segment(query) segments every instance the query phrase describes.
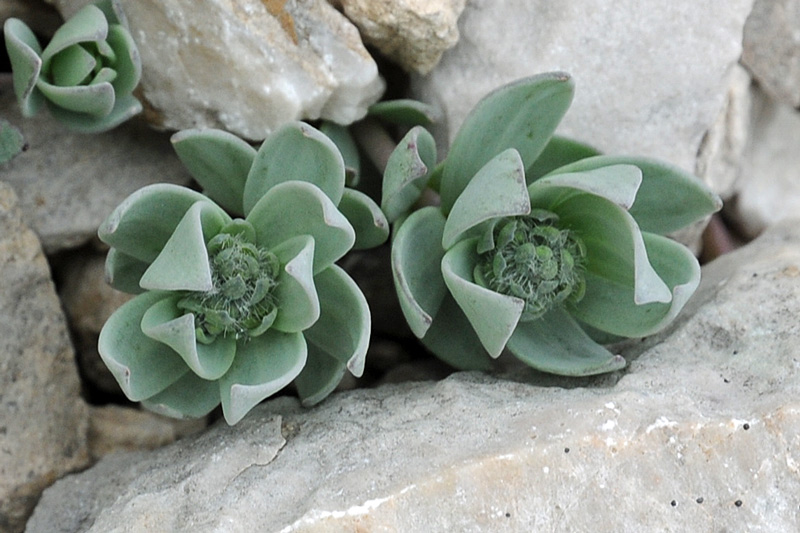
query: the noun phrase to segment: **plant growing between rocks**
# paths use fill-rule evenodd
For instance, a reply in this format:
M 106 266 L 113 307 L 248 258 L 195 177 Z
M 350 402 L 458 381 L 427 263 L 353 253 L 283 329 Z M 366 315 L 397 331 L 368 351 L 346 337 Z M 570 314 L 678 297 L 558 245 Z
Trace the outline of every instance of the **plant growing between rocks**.
M 143 107 L 132 94 L 141 77 L 141 64 L 137 48 L 127 28 L 127 23 L 118 0 L 101 0 L 80 10 L 57 30 L 44 49 L 30 28 L 18 19 L 10 18 L 4 24 L 5 41 L 12 67 L 14 90 L 24 116 L 34 116 L 45 104 L 54 117 L 71 129 L 88 133 L 102 132 L 113 128 L 140 112 Z

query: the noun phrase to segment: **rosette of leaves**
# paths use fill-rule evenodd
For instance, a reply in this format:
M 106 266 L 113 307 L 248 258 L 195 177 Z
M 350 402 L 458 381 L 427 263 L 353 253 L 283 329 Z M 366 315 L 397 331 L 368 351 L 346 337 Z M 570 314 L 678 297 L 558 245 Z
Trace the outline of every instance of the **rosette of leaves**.
M 293 381 L 304 404 L 311 405 L 322 400 L 336 387 L 346 371 L 361 376 L 370 332 L 370 315 L 366 300 L 354 281 L 335 262 L 353 247 L 357 237 L 353 226 L 339 209 L 345 196 L 343 163 L 330 153 L 310 166 L 304 165 L 305 148 L 278 144 L 275 152 L 262 149 L 251 162 L 249 145 L 216 132 L 209 135 L 226 138 L 231 144 L 216 153 L 205 135 L 177 141 L 179 153 L 196 175 L 201 165 L 188 155 L 199 149 L 199 160 L 251 176 L 244 185 L 232 180 L 230 194 L 221 193 L 219 204 L 197 191 L 164 183 L 143 188 L 124 200 L 99 229 L 99 237 L 111 246 L 106 263 L 107 278 L 116 289 L 139 294 L 111 315 L 100 334 L 99 352 L 127 396 L 154 411 L 178 417 L 200 417 L 220 404 L 227 423 L 236 424 L 253 406 Z M 283 156 L 298 163 L 275 176 L 265 168 L 278 163 Z M 292 131 L 306 131 L 305 127 L 292 125 Z M 241 216 L 233 218 L 222 206 Z
M 42 48 L 34 33 L 20 19 L 10 18 L 4 24 L 5 41 L 12 68 L 14 90 L 23 115 L 27 117 L 35 115 L 43 105 L 47 106 L 53 116 L 73 130 L 89 133 L 107 131 L 141 112 L 142 106 L 132 94 L 141 77 L 141 63 L 137 48 L 127 28 L 127 24 L 118 1 L 107 0 L 85 6 L 59 28 L 46 47 Z
M 719 210 L 721 200 L 695 177 L 669 165 L 647 158 L 599 155 L 588 146 L 552 134 L 572 101 L 573 83 L 565 73 L 547 73 L 518 81 L 490 93 L 474 108 L 455 137 L 446 159 L 437 166 L 434 139 L 422 128 L 412 129 L 393 153 L 386 170 L 382 206 L 396 227 L 392 247 L 392 268 L 401 306 L 412 331 L 441 359 L 462 369 L 486 369 L 505 349 L 533 368 L 554 374 L 580 376 L 614 371 L 626 365 L 623 358 L 608 351 L 600 342 L 643 336 L 659 331 L 673 320 L 699 284 L 700 268 L 694 255 L 684 246 L 664 236 Z M 429 186 L 439 190 L 442 205 L 425 207 L 407 214 L 424 189 Z

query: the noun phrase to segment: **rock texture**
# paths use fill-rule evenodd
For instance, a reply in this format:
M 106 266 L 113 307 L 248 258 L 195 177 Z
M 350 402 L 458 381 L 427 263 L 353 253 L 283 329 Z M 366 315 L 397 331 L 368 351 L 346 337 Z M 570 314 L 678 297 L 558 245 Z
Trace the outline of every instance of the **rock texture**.
M 13 188 L 0 181 L 0 531 L 7 532 L 21 531 L 42 490 L 67 472 L 85 467 L 89 459 L 87 445 L 87 408 L 80 397 L 80 386 L 64 318 L 50 276 L 49 268 L 36 236 L 22 221 Z
M 744 29 L 742 61 L 750 70 L 769 95 L 778 101 L 793 107 L 800 107 L 800 32 L 800 0 L 756 0 L 751 14 Z
M 423 75 L 429 73 L 439 61 L 443 53 L 457 43 L 459 36 L 457 21 L 466 4 L 466 0 L 340 0 L 339 2 L 348 18 L 357 25 L 365 42 L 373 45 L 386 56 L 401 65 L 405 70 Z
M 221 128 L 254 140 L 263 139 L 278 126 L 290 120 L 322 118 L 345 124 L 363 117 L 368 106 L 378 99 L 384 89 L 375 63 L 362 44 L 357 29 L 324 0 L 142 0 L 123 3 L 132 34 L 140 50 L 143 67 L 142 83 L 143 96 L 150 108 L 149 119 L 163 128 L 182 129 L 202 126 Z M 90 0 L 54 0 L 62 13 L 67 16 Z
M 559 131 L 585 141 L 608 153 L 636 154 L 660 158 L 692 171 L 703 137 L 722 109 L 729 83 L 728 72 L 741 56 L 741 32 L 754 0 L 712 0 L 700 3 L 689 0 L 643 3 L 637 0 L 571 0 L 558 2 L 521 0 L 471 0 L 458 21 L 461 38 L 429 76 L 415 81 L 416 94 L 423 100 L 441 105 L 446 118 L 447 133 L 439 138 L 451 139 L 467 113 L 484 94 L 504 83 L 543 71 L 562 70 L 573 74 L 577 87 L 575 100 Z
M 258 407 L 236 427 L 217 425 L 198 437 L 190 437 L 154 452 L 110 456 L 85 473 L 65 478 L 46 491 L 26 531 L 105 532 L 161 529 L 198 532 L 267 530 L 284 533 L 344 531 L 448 532 L 457 531 L 529 531 L 662 532 L 711 531 L 788 532 L 800 529 L 800 325 L 800 225 L 795 221 L 776 226 L 754 243 L 705 267 L 704 279 L 695 298 L 672 328 L 656 337 L 621 348 L 631 362 L 626 371 L 595 379 L 548 378 L 529 371 L 512 373 L 517 382 L 479 374 L 456 374 L 438 383 L 408 384 L 336 394 L 312 410 L 301 410 L 293 398 L 278 398 Z
M 95 237 L 98 226 L 119 203 L 132 192 L 148 184 L 159 182 L 187 184 L 190 178 L 171 148 L 168 135 L 154 132 L 143 123 L 131 122 L 103 135 L 87 135 L 72 133 L 51 118 L 44 108 L 35 118 L 21 119 L 9 75 L 0 75 L 0 108 L 10 121 L 19 127 L 28 144 L 28 149 L 0 168 L 0 176 L 13 186 L 19 198 L 19 207 L 27 224 L 37 233 L 47 253 L 83 244 Z

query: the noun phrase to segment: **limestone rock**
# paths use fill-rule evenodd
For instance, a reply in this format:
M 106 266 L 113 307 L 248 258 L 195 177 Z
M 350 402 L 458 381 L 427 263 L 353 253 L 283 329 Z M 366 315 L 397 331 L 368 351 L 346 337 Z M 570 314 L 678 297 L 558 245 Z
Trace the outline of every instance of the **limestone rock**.
M 712 0 L 701 3 L 689 0 L 670 2 L 627 0 L 507 1 L 471 0 L 459 20 L 460 42 L 446 54 L 429 76 L 415 80 L 415 94 L 422 100 L 441 105 L 446 119 L 446 131 L 436 134 L 443 143 L 452 138 L 468 112 L 483 95 L 507 82 L 544 71 L 563 70 L 573 75 L 576 85 L 576 97 L 561 126 L 560 133 L 577 138 L 611 154 L 632 154 L 659 158 L 693 172 L 697 154 L 705 134 L 722 109 L 729 86 L 728 72 L 741 55 L 741 33 L 754 0 Z
M 222 128 L 249 139 L 260 140 L 281 124 L 292 120 L 321 118 L 347 124 L 363 117 L 368 107 L 380 97 L 383 87 L 375 62 L 365 49 L 355 26 L 324 0 L 141 0 L 123 3 L 132 34 L 140 50 L 143 68 L 141 85 L 151 121 L 168 130 L 201 127 Z M 54 0 L 62 13 L 68 16 L 90 0 Z
M 0 181 L 0 531 L 7 532 L 21 531 L 42 490 L 67 472 L 85 467 L 89 459 L 87 445 L 87 408 L 80 397 L 80 386 L 64 318 L 50 276 L 49 268 L 36 236 L 22 221 L 13 188 Z
M 445 51 L 453 47 L 457 42 L 459 37 L 457 21 L 466 4 L 466 0 L 339 0 L 347 17 L 357 25 L 365 42 L 373 45 L 386 56 L 401 65 L 405 70 L 423 75 L 429 73 L 436 65 Z
M 70 132 L 49 116 L 45 108 L 33 118 L 22 119 L 8 75 L 0 75 L 0 106 L 8 120 L 19 127 L 28 144 L 28 149 L 0 168 L 0 176 L 13 186 L 19 198 L 19 206 L 26 222 L 38 235 L 46 252 L 50 253 L 83 244 L 95 237 L 98 226 L 126 196 L 145 185 L 158 182 L 185 184 L 191 179 L 172 149 L 168 135 L 154 132 L 143 123 L 130 122 L 102 135 L 87 135 Z
M 800 152 L 797 147 L 800 136 L 800 112 L 782 103 L 774 101 L 762 92 L 758 91 L 755 96 L 756 100 L 750 143 L 741 166 L 741 177 L 736 186 L 736 199 L 728 208 L 735 225 L 748 237 L 753 238 L 770 226 L 781 220 L 797 216 L 800 212 Z
M 800 107 L 800 31 L 800 0 L 756 0 L 752 12 L 744 28 L 742 63 L 749 68 L 768 94 L 779 101 L 793 107 Z
M 795 221 L 776 226 L 755 242 L 706 266 L 699 292 L 673 326 L 656 338 L 633 342 L 621 351 L 631 362 L 627 370 L 603 377 L 572 380 L 542 376 L 530 370 L 515 373 L 516 382 L 476 373 L 458 373 L 438 383 L 408 383 L 336 394 L 313 409 L 302 410 L 294 398 L 279 398 L 258 406 L 238 426 L 217 425 L 198 437 L 190 437 L 153 452 L 110 456 L 82 474 L 66 477 L 47 490 L 28 525 L 28 532 L 62 531 L 116 532 L 158 528 L 179 531 L 252 531 L 265 527 L 277 532 L 380 531 L 427 532 L 478 531 L 584 531 L 630 533 L 645 531 L 797 531 L 800 526 L 800 357 L 797 318 L 800 313 L 800 225 Z

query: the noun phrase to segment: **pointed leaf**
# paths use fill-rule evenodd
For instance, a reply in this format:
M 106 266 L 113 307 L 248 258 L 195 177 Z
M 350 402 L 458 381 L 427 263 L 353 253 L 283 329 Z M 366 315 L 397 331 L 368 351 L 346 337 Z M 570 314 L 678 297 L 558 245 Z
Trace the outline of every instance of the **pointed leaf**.
M 538 158 L 526 168 L 526 180 L 529 185 L 539 178 L 561 167 L 592 156 L 600 155 L 599 151 L 592 147 L 575 140 L 556 135 L 554 135 Z
M 278 313 L 273 325 L 277 330 L 285 332 L 299 332 L 307 329 L 316 322 L 320 314 L 320 304 L 313 276 L 313 266 L 315 242 L 312 236 L 306 235 L 300 235 L 282 243 L 271 250 L 284 266 L 277 279 L 278 284 L 273 293 L 277 301 Z
M 235 360 L 229 371 L 219 380 L 220 394 L 224 417 L 229 425 L 234 425 L 240 420 L 258 403 L 285 387 L 300 373 L 306 362 L 307 354 L 306 343 L 301 333 L 286 333 L 271 330 L 239 346 Z
M 219 233 L 224 226 L 232 220 L 217 205 L 204 201 L 197 201 L 186 213 L 165 245 L 161 252 L 150 265 L 140 280 L 140 286 L 145 289 L 154 290 L 170 290 L 209 291 L 213 289 L 210 264 L 206 244 L 211 237 Z
M 614 355 L 592 340 L 563 308 L 555 308 L 537 320 L 520 323 L 508 342 L 508 349 L 519 359 L 535 369 L 554 374 L 569 376 L 586 376 L 609 372 L 623 368 L 627 362 L 620 356 Z
M 139 284 L 140 279 L 150 264 L 137 259 L 122 252 L 115 248 L 111 248 L 107 255 L 105 263 L 105 274 L 106 282 L 114 288 L 121 291 L 133 294 L 139 294 L 144 291 Z
M 112 84 L 118 97 L 132 92 L 140 82 L 142 68 L 141 61 L 138 49 L 130 33 L 122 26 L 118 24 L 114 24 L 109 27 L 107 42 L 113 50 L 116 57 L 114 64 L 114 68 L 118 75 Z
M 108 131 L 120 125 L 142 111 L 142 105 L 133 95 L 118 95 L 115 101 L 113 109 L 106 115 L 101 117 L 76 112 L 65 109 L 48 102 L 50 111 L 54 118 L 65 125 L 70 129 L 77 132 L 90 134 Z
M 300 122 L 293 122 L 282 127 L 271 135 L 262 145 L 257 153 L 246 182 L 244 196 L 244 209 L 246 214 L 250 213 L 254 206 L 271 188 L 280 183 L 294 180 L 307 182 L 318 186 L 336 206 L 342 198 L 345 181 L 345 171 L 344 162 L 335 144 L 324 134 L 307 124 Z
M 350 372 L 358 378 L 362 375 L 370 337 L 371 317 L 366 299 L 354 281 L 339 266 L 333 265 L 316 276 L 315 280 L 320 299 L 321 312 L 319 320 L 304 333 L 308 342 L 345 365 Z
M 446 252 L 442 261 L 442 271 L 445 282 L 451 294 L 461 308 L 476 332 L 483 346 L 492 358 L 499 357 L 508 339 L 515 329 L 525 307 L 525 300 L 498 293 L 473 283 L 472 274 L 478 259 L 476 249 L 478 238 L 461 241 Z
M 179 158 L 195 180 L 203 187 L 205 193 L 230 212 L 239 216 L 244 213 L 243 202 L 245 182 L 256 155 L 256 150 L 240 138 L 223 130 L 211 129 L 189 129 L 178 132 L 171 137 L 173 147 Z
M 195 316 L 177 307 L 177 302 L 184 296 L 180 294 L 161 300 L 149 308 L 142 317 L 141 328 L 145 335 L 170 347 L 180 355 L 191 370 L 200 377 L 207 380 L 215 380 L 222 376 L 230 367 L 236 352 L 236 340 L 232 337 L 218 337 L 210 344 L 197 343 Z
M 445 224 L 442 244 L 445 249 L 449 249 L 459 240 L 470 236 L 469 231 L 483 222 L 494 218 L 529 214 L 531 210 L 530 201 L 525 181 L 524 170 L 519 154 L 512 148 L 499 154 L 478 171 L 455 202 Z
M 330 393 L 334 391 L 341 381 L 346 371 L 346 365 L 339 360 L 309 342 L 308 347 L 308 357 L 305 367 L 295 380 L 295 385 L 302 402 L 305 407 L 313 406 L 325 399 Z
M 306 182 L 295 181 L 277 184 L 253 207 L 246 219 L 252 224 L 256 231 L 258 245 L 270 249 L 289 239 L 299 235 L 311 235 L 315 241 L 314 273 L 318 273 L 346 254 L 352 247 L 355 241 L 355 231 L 345 217 L 338 210 L 331 200 L 317 187 Z
M 102 11 L 94 5 L 87 5 L 78 11 L 57 30 L 42 53 L 42 60 L 45 65 L 58 53 L 75 44 L 100 41 L 106 39 L 108 32 L 108 23 Z
M 391 259 L 394 283 L 403 313 L 412 331 L 417 337 L 422 338 L 430 326 L 447 291 L 441 271 L 441 262 L 444 252 L 441 244 L 445 221 L 444 217 L 437 207 L 425 207 L 413 213 L 396 229 L 392 244 Z
M 194 418 L 199 418 L 209 413 L 221 403 L 218 382 L 202 379 L 192 372 L 187 372 L 184 376 L 161 392 L 141 402 L 144 408 L 161 415 L 179 419 Z
M 22 111 L 23 116 L 30 117 L 36 113 L 44 102 L 44 97 L 36 88 L 36 83 L 40 76 L 42 64 L 40 57 L 42 51 L 41 47 L 32 31 L 21 20 L 14 18 L 8 18 L 4 24 L 5 43 L 13 74 L 13 81 L 14 91 Z
M 632 287 L 593 275 L 586 275 L 586 292 L 582 300 L 569 308 L 573 315 L 594 328 L 616 335 L 628 337 L 639 337 L 652 334 L 662 329 L 674 319 L 694 292 L 700 282 L 700 268 L 697 260 L 686 247 L 665 237 L 649 233 L 643 233 L 649 259 L 653 266 L 672 292 L 672 300 L 667 303 L 651 303 L 640 305 L 635 304 Z
M 627 210 L 633 205 L 642 180 L 642 173 L 638 167 L 631 165 L 612 165 L 586 171 L 573 173 L 560 173 L 542 178 L 529 187 L 532 199 L 547 193 L 545 189 L 549 187 L 575 189 L 605 198 Z M 556 191 L 549 192 L 549 197 L 556 197 L 565 191 Z
M 133 401 L 139 401 L 150 397 L 162 391 L 190 370 L 179 355 L 166 345 L 149 338 L 142 332 L 140 324 L 144 314 L 150 307 L 168 295 L 157 292 L 146 292 L 125 303 L 113 313 L 102 328 L 98 342 L 98 350 L 101 357 L 119 384 L 126 396 Z
M 124 253 L 149 264 L 157 257 L 188 210 L 198 201 L 210 202 L 207 197 L 188 188 L 170 184 L 155 184 L 141 188 L 127 197 L 109 216 L 101 225 L 98 231 L 98 236 L 102 241 Z
M 427 126 L 439 120 L 440 114 L 437 109 L 426 103 L 411 99 L 398 99 L 394 100 L 385 100 L 371 105 L 368 110 L 368 116 L 374 117 L 395 124 L 406 126 Z
M 643 180 L 630 213 L 636 220 L 642 230 L 663 235 L 678 230 L 719 210 L 722 204 L 720 198 L 696 177 L 674 166 L 649 158 L 623 156 L 598 156 L 581 160 L 559 169 L 553 173 L 580 172 L 617 164 L 630 164 L 638 167 L 642 170 Z
M 437 314 L 422 340 L 423 344 L 437 357 L 448 364 L 460 370 L 492 370 L 492 359 L 485 350 L 473 327 L 453 297 L 448 294 L 443 300 Z
M 76 113 L 84 113 L 93 117 L 102 117 L 109 114 L 114 109 L 115 97 L 114 89 L 110 83 L 101 83 L 97 85 L 84 85 L 64 87 L 53 85 L 40 78 L 37 84 L 38 88 L 51 104 Z
M 420 197 L 427 184 L 436 161 L 436 151 L 435 142 L 431 134 L 422 127 L 415 127 L 404 136 L 390 156 L 384 174 L 381 207 L 390 222 L 394 222 L 402 215 L 410 210 Z
M 343 214 L 354 228 L 356 237 L 353 249 L 357 250 L 373 248 L 382 244 L 387 241 L 389 234 L 389 224 L 384 214 L 375 202 L 367 195 L 354 189 L 346 188 L 338 207 L 339 211 Z
M 549 141 L 555 129 L 571 103 L 574 90 L 574 85 L 569 75 L 560 72 L 542 74 L 516 81 L 492 92 L 482 99 L 468 115 L 453 141 L 444 166 L 440 189 L 443 212 L 448 213 L 470 179 L 487 163 L 499 153 L 509 148 L 514 148 L 519 152 L 525 167 L 530 166 L 539 156 Z

